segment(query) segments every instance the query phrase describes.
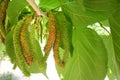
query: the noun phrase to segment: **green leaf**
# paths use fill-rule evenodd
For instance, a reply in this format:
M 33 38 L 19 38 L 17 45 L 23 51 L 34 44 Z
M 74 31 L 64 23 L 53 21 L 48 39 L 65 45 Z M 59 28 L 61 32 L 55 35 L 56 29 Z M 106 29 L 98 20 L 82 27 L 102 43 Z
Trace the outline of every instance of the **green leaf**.
M 96 32 L 88 28 L 83 28 L 79 26 L 79 27 L 74 30 L 73 35 L 73 43 L 74 51 L 73 56 L 70 62 L 66 67 L 65 76 L 64 80 L 104 80 L 105 77 L 107 72 L 107 63 L 108 59 L 107 57 L 107 53 L 106 49 L 102 40 L 96 33 Z
M 85 11 L 88 16 L 90 16 L 100 19 L 100 20 L 105 19 L 107 19 L 110 15 L 111 17 L 111 15 L 115 10 L 117 6 L 117 0 L 83 0 L 83 4 L 85 8 Z
M 120 76 L 120 41 L 119 43 L 120 39 L 120 14 L 119 16 L 120 12 L 120 6 L 117 11 L 113 14 L 113 18 L 112 16 L 109 21 L 110 23 L 110 27 L 112 35 L 113 42 L 115 54 L 115 58 L 117 62 L 116 66 L 118 78 L 118 80 L 120 79 L 119 74 Z
M 76 0 L 72 1 L 67 1 L 63 3 L 62 3 L 61 3 L 63 11 L 70 17 L 74 25 L 77 26 L 79 25 L 79 23 L 84 26 L 92 24 L 96 22 L 104 20 L 110 17 L 115 10 L 117 6 L 118 5 L 116 0 Z M 60 1 L 62 2 L 62 0 Z
M 41 7 L 49 10 L 57 8 L 60 4 L 58 0 L 48 0 L 50 1 L 46 0 L 40 0 L 40 5 L 39 6 Z
M 17 23 L 18 19 L 18 17 L 20 13 L 25 7 L 27 4 L 26 0 L 19 0 L 21 1 L 17 0 L 13 0 L 9 3 L 8 7 L 7 12 L 8 17 L 10 21 L 11 26 L 12 26 Z

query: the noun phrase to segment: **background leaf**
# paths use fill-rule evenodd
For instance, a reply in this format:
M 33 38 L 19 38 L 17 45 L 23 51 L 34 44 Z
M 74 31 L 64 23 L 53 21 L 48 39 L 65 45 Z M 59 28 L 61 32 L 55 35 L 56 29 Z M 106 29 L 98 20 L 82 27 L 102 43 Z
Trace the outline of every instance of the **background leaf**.
M 90 29 L 86 28 L 78 28 L 74 30 L 73 39 L 74 45 L 73 43 L 74 49 L 73 57 L 68 65 L 67 65 L 65 73 L 65 79 L 63 80 L 103 80 L 106 75 L 107 69 L 107 54 L 106 49 L 102 40 L 96 33 L 96 32 Z

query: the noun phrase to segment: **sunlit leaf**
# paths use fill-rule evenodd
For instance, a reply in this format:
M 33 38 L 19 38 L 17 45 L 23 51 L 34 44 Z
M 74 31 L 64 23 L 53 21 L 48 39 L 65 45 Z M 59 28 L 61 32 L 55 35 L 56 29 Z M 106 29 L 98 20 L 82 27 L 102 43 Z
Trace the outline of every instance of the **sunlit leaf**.
M 65 75 L 65 79 L 63 80 L 103 80 L 105 78 L 107 71 L 107 53 L 106 49 L 102 40 L 96 33 L 96 32 L 90 29 L 84 28 L 78 28 L 74 30 L 73 39 L 74 51 L 72 60 L 70 62 L 66 68 Z

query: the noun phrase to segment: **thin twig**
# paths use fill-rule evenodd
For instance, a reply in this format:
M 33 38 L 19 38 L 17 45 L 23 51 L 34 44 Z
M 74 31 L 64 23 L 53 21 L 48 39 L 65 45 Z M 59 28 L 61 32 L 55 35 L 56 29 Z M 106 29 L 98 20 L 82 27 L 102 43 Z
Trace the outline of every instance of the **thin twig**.
M 28 3 L 35 11 L 38 16 L 42 17 L 42 16 L 46 17 L 45 13 L 44 15 L 43 13 L 38 7 L 34 1 L 32 0 L 26 0 Z

